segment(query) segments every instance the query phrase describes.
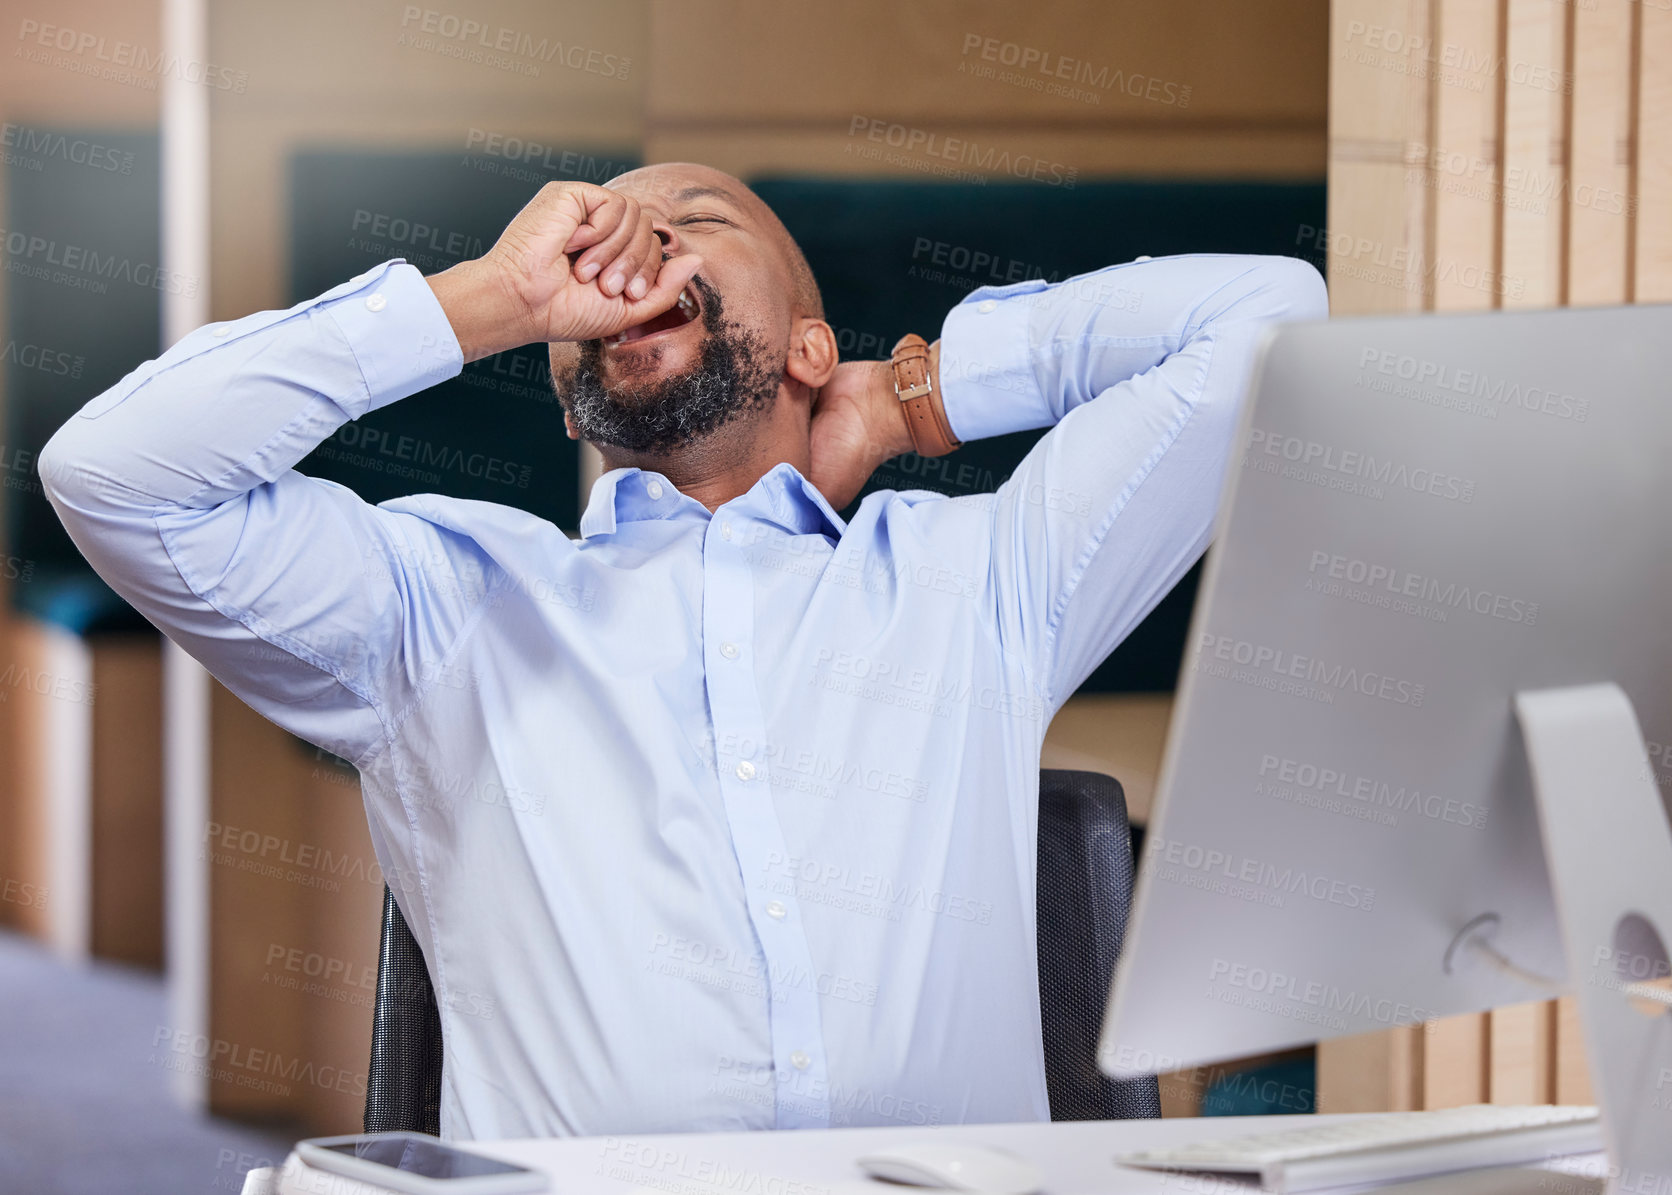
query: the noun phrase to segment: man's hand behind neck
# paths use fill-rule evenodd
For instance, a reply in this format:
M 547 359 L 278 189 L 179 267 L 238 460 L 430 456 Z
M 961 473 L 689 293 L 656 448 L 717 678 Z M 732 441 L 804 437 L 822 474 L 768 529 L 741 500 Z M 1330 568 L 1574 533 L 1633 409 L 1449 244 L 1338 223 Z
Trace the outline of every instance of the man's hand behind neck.
M 842 509 L 854 499 L 878 467 L 886 461 L 914 449 L 903 406 L 895 392 L 893 371 L 889 361 L 845 361 L 814 401 L 810 434 L 810 479 L 835 509 Z M 930 376 L 938 392 L 939 340 L 931 345 Z

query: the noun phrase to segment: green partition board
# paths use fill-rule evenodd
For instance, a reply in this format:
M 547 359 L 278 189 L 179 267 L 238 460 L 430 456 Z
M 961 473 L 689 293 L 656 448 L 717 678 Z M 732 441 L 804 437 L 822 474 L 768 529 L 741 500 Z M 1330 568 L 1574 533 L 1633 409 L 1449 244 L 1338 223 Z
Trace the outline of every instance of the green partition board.
M 524 204 L 548 181 L 570 179 L 598 182 L 637 165 L 632 155 L 537 147 L 538 155 L 460 151 L 314 150 L 297 153 L 290 168 L 290 302 L 310 298 L 383 261 L 400 256 L 429 275 L 485 252 Z M 502 503 L 530 511 L 574 533 L 580 516 L 578 446 L 564 435 L 562 415 L 551 388 L 545 347 L 536 344 L 469 364 L 460 376 L 346 425 L 299 464 L 300 471 L 342 483 L 373 503 L 420 491 Z
M 933 340 L 947 311 L 974 288 L 1039 278 L 1055 281 L 1135 257 L 1197 252 L 1257 253 L 1306 257 L 1325 218 L 1325 183 L 1084 181 L 1071 188 L 1022 183 L 984 185 L 886 180 L 759 178 L 750 182 L 800 242 L 818 281 L 844 357 L 886 357 L 898 336 L 913 330 Z M 1087 681 L 1081 692 L 1169 692 L 1175 687 L 1200 571 L 1198 564 Z M 910 453 L 880 468 L 867 488 L 928 489 L 951 494 L 989 492 L 1005 479 L 1042 432 L 1030 432 L 972 443 L 943 458 L 925 459 Z
M 4 159 L 5 227 L 0 237 L 7 318 L 0 367 L 4 371 L 5 425 L 0 435 L 0 469 L 6 514 L 0 565 L 10 576 L 13 606 L 77 631 L 138 629 L 149 625 L 94 574 L 64 530 L 43 492 L 37 455 L 51 435 L 85 403 L 160 351 L 161 312 L 164 290 L 197 290 L 206 281 L 172 274 L 161 267 L 159 141 L 155 133 L 8 124 Z

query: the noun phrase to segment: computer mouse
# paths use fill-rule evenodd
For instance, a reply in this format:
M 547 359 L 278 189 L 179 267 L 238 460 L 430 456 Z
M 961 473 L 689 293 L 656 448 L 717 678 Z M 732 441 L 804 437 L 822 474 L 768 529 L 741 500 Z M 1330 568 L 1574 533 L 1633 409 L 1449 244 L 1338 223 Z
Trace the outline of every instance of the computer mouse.
M 928 1140 L 908 1143 L 859 1158 L 857 1163 L 870 1177 L 920 1187 L 985 1192 L 995 1195 L 1032 1195 L 1040 1190 L 1044 1177 L 1032 1163 L 1009 1152 L 968 1143 Z

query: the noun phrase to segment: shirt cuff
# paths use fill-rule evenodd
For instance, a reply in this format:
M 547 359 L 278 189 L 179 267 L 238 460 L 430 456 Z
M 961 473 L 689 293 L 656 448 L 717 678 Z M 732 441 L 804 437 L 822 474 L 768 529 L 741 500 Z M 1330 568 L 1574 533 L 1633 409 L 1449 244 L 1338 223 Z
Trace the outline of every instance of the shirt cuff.
M 1053 411 L 1040 391 L 1032 359 L 1029 321 L 1040 300 L 1033 297 L 1050 286 L 1044 280 L 1036 279 L 1005 286 L 977 288 L 948 313 L 941 330 L 939 379 L 944 410 L 954 433 L 961 442 L 1049 426 L 1055 422 Z
M 336 322 L 354 354 L 366 386 L 366 398 L 343 407 L 355 419 L 459 374 L 463 366 L 462 350 L 441 305 L 419 269 L 398 258 L 374 268 L 325 293 L 314 302 Z

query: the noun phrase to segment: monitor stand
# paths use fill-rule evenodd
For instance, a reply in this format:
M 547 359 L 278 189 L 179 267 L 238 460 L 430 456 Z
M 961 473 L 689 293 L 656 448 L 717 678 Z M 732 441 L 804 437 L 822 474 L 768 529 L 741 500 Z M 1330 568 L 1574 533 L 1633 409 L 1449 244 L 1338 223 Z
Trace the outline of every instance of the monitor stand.
M 1546 858 L 1568 967 L 1569 988 L 1577 998 L 1590 1072 L 1607 1142 L 1609 1191 L 1619 1193 L 1672 1193 L 1672 1004 L 1667 1003 L 1672 974 L 1663 931 L 1672 931 L 1672 835 L 1633 706 L 1617 685 L 1601 684 L 1519 692 L 1514 700 L 1526 746 Z

